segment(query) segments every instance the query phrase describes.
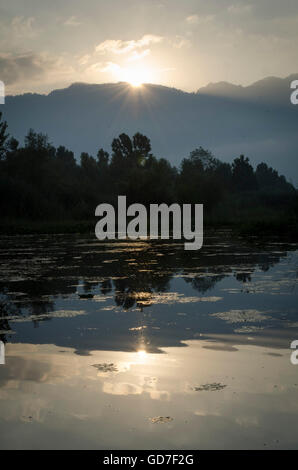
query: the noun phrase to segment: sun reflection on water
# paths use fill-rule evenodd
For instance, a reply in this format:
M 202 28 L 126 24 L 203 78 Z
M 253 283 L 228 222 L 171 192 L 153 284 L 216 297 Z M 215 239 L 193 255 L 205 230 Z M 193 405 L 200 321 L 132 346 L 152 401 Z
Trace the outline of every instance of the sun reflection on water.
M 147 362 L 148 358 L 148 354 L 145 350 L 141 349 L 143 350 L 138 350 L 137 353 L 138 362 L 142 362 L 143 363 Z

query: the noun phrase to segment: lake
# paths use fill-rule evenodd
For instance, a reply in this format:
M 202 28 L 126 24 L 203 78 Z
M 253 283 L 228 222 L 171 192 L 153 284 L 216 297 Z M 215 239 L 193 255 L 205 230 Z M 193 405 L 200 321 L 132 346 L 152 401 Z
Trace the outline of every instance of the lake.
M 205 235 L 203 248 L 198 251 L 185 251 L 183 243 L 160 241 L 130 241 L 100 242 L 93 236 L 67 235 L 1 236 L 0 241 L 0 338 L 5 346 L 5 364 L 0 365 L 0 448 L 8 449 L 298 449 L 298 366 L 291 363 L 291 342 L 298 339 L 298 243 L 269 239 L 235 237 L 228 231 L 214 231 Z

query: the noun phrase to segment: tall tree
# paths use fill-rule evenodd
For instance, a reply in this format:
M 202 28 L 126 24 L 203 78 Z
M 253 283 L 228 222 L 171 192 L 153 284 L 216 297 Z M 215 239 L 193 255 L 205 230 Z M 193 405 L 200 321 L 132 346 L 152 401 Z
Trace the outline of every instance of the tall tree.
M 234 159 L 232 166 L 232 172 L 234 188 L 241 191 L 246 190 L 252 190 L 257 188 L 257 182 L 255 174 L 252 165 L 251 165 L 248 157 L 244 157 L 244 155 L 240 155 L 240 157 Z

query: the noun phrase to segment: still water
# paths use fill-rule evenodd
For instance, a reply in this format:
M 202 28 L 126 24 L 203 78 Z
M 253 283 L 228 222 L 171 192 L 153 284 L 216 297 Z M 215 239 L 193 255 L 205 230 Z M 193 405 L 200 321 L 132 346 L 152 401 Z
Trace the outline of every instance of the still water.
M 214 232 L 205 237 L 203 249 L 199 251 L 185 252 L 182 243 L 150 242 L 99 242 L 94 237 L 56 235 L 0 237 L 0 338 L 5 345 L 5 364 L 0 366 L 0 448 L 5 449 L 238 449 L 275 449 L 298 448 L 298 366 L 291 363 L 290 343 L 298 338 L 298 245 L 273 239 L 264 240 L 233 238 L 229 232 Z

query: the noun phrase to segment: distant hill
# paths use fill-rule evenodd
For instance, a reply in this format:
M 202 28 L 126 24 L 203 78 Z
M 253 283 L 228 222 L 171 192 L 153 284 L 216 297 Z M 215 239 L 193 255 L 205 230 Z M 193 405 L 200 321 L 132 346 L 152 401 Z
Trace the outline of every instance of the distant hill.
M 94 84 L 75 83 L 67 88 L 53 91 L 47 95 L 29 94 L 7 97 L 5 105 L 0 108 L 8 122 L 10 133 L 21 141 L 29 128 L 46 133 L 55 145 L 64 145 L 75 152 L 77 158 L 83 150 L 94 154 L 100 146 L 109 151 L 112 139 L 120 133 L 125 132 L 131 135 L 139 131 L 150 137 L 155 155 L 168 158 L 172 163 L 178 165 L 182 158 L 192 150 L 200 145 L 213 151 L 216 156 L 230 162 L 236 156 L 242 153 L 249 157 L 253 164 L 264 161 L 289 178 L 294 184 L 298 185 L 298 107 L 290 103 L 290 82 L 298 77 L 297 73 L 284 79 L 273 77 L 266 78 L 246 87 L 234 85 L 226 82 L 212 83 L 194 93 L 189 93 L 159 85 L 146 84 L 139 88 L 132 88 L 128 83 L 104 84 Z
M 298 78 L 298 74 L 293 74 L 286 78 L 268 77 L 258 81 L 249 86 L 244 87 L 240 85 L 235 85 L 228 82 L 223 82 L 211 83 L 206 86 L 198 90 L 197 94 L 201 94 L 221 97 L 227 97 L 235 99 L 248 100 L 255 103 L 277 105 L 285 107 L 289 107 L 290 103 L 289 97 L 291 92 L 290 89 L 290 83 Z

